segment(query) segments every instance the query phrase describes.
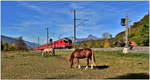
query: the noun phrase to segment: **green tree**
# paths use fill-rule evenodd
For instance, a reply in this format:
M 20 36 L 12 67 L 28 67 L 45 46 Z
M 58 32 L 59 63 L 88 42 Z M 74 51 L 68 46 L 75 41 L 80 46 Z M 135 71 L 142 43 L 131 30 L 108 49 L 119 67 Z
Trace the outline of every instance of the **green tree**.
M 102 36 L 104 39 L 108 39 L 112 38 L 112 34 L 108 33 L 103 33 Z
M 139 29 L 140 37 L 140 42 L 141 42 L 143 46 L 149 46 L 149 26 L 148 25 L 144 25 Z

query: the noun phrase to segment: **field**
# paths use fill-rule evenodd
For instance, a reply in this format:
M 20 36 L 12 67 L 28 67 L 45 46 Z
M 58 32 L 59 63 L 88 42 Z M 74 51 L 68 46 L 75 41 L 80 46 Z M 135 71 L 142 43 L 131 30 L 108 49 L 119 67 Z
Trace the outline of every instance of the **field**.
M 1 59 L 1 75 L 2 79 L 100 79 L 115 79 L 113 78 L 122 79 L 138 79 L 140 78 L 145 79 L 149 78 L 149 55 L 147 54 L 136 54 L 132 53 L 128 54 L 124 54 L 118 51 L 108 52 L 99 51 L 95 51 L 96 60 L 97 66 L 94 68 L 96 69 L 90 69 L 90 68 L 86 70 L 83 68 L 86 64 L 86 59 L 80 60 L 80 65 L 81 63 L 82 67 L 81 69 L 71 68 L 73 69 L 69 68 L 69 64 L 68 60 L 71 53 L 71 51 L 56 51 L 56 56 L 41 56 L 41 54 L 40 52 L 36 52 L 32 51 L 30 52 L 2 52 Z

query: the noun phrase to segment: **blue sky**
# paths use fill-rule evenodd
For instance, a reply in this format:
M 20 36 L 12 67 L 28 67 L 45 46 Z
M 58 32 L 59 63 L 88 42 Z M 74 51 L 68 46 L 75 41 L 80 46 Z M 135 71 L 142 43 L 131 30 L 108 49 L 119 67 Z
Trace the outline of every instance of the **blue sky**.
M 131 23 L 138 21 L 145 15 L 148 14 L 148 1 L 85 1 L 81 2 L 77 1 L 71 1 L 73 2 L 65 1 L 10 1 L 12 2 L 7 1 L 3 1 L 1 4 L 1 16 L 2 20 L 1 25 L 2 31 L 1 31 L 3 35 L 8 35 L 6 36 L 14 37 L 23 36 L 23 39 L 29 41 L 33 42 L 37 42 L 37 36 L 40 36 L 40 43 L 42 44 L 46 43 L 46 29 L 48 26 L 49 30 L 49 37 L 54 39 L 55 40 L 59 39 L 57 38 L 69 37 L 73 36 L 73 9 L 76 9 L 78 19 L 88 19 L 88 21 L 77 21 L 77 37 L 80 38 L 84 38 L 91 34 L 95 36 L 100 38 L 104 32 L 106 32 L 110 33 L 114 36 L 125 29 L 125 27 L 120 25 L 120 19 L 124 17 L 127 13 L 131 21 Z

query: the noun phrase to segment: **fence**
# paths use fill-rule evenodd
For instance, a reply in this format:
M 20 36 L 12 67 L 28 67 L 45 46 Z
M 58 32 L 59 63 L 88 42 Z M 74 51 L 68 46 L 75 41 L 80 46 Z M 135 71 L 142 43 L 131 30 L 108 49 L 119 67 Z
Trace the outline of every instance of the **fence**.
M 129 52 L 134 53 L 149 53 L 149 47 L 135 47 L 131 50 L 128 49 Z M 95 51 L 122 51 L 123 49 L 123 47 L 116 47 L 112 48 L 91 48 Z M 59 50 L 62 51 L 73 51 L 75 49 L 55 49 L 59 51 Z

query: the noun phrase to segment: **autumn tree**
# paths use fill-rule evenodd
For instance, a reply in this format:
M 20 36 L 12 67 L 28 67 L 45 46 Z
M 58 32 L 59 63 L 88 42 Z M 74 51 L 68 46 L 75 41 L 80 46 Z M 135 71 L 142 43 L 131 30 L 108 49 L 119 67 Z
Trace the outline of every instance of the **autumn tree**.
M 23 37 L 19 37 L 16 41 L 17 50 L 28 50 L 28 48 L 26 44 L 24 42 L 22 38 Z
M 4 51 L 8 51 L 9 49 L 9 44 L 7 43 L 3 43 L 3 49 Z
M 106 48 L 110 48 L 111 46 L 110 42 L 107 38 L 105 41 L 104 39 L 104 45 L 103 43 L 104 46 L 102 47 Z

